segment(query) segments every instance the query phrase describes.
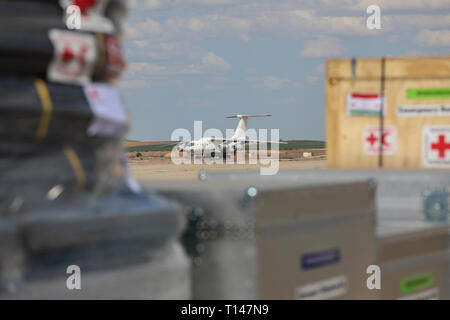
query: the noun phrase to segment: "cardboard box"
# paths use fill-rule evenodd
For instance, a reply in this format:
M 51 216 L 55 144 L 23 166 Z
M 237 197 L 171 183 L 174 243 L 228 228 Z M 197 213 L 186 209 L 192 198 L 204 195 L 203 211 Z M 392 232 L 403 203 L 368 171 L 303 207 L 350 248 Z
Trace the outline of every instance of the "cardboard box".
M 371 179 L 377 185 L 376 196 L 376 214 L 378 219 L 403 220 L 425 220 L 429 218 L 435 219 L 439 218 L 444 221 L 448 218 L 449 204 L 449 196 L 445 196 L 445 191 L 450 192 L 450 170 L 428 170 L 422 169 L 412 170 L 385 169 L 381 170 L 375 169 L 322 169 L 308 170 L 284 170 L 273 176 L 260 176 L 258 171 L 214 172 L 206 172 L 206 180 L 227 183 L 231 181 L 290 181 L 290 183 L 335 183 L 350 182 L 356 179 Z M 438 207 L 441 212 L 430 217 L 426 214 L 427 207 Z M 440 192 L 440 197 L 430 197 L 427 192 Z
M 380 299 L 449 299 L 449 268 L 448 227 L 446 226 L 414 221 L 381 221 L 377 227 L 377 263 L 381 269 L 381 289 L 378 293 Z
M 326 122 L 327 166 L 331 168 L 375 168 L 379 167 L 392 168 L 450 168 L 450 56 L 434 56 L 432 57 L 394 57 L 378 58 L 328 59 L 326 66 Z M 380 117 L 381 104 L 385 106 Z M 382 93 L 386 99 L 380 98 Z
M 184 204 L 189 210 L 190 226 L 185 234 L 184 241 L 193 259 L 193 299 L 373 299 L 373 293 L 366 288 L 366 268 L 374 262 L 374 189 L 371 183 L 361 179 L 345 183 L 309 183 L 278 181 L 229 181 L 225 183 L 210 181 L 148 181 L 145 185 Z

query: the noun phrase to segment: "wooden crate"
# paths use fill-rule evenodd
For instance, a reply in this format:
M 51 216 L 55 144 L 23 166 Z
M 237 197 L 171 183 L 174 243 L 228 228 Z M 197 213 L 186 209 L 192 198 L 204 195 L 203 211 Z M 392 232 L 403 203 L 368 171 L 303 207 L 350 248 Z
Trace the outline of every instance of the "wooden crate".
M 386 57 L 383 63 L 383 58 L 331 59 L 327 61 L 326 72 L 326 124 L 327 162 L 329 168 L 370 168 L 379 167 L 402 168 L 439 167 L 450 168 L 450 56 L 434 56 L 432 57 Z M 383 121 L 379 115 L 348 115 L 347 95 L 351 94 L 364 96 L 382 93 L 382 78 L 384 78 L 384 91 L 386 99 L 386 111 L 383 115 Z M 374 152 L 377 143 L 373 140 L 381 141 L 380 128 L 382 124 L 386 134 L 385 150 Z M 430 111 L 442 110 L 443 105 L 445 110 L 439 115 Z M 368 134 L 375 129 L 374 138 Z M 401 115 L 396 114 L 401 106 Z M 430 93 L 429 89 L 440 89 Z M 423 116 L 423 110 L 430 114 Z M 421 114 L 417 108 L 423 109 Z M 410 91 L 420 89 L 425 91 Z

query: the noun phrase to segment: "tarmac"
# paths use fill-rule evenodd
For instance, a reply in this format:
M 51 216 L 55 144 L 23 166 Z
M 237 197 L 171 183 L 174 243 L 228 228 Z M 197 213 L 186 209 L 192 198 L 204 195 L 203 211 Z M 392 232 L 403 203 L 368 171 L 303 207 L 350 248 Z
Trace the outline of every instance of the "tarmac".
M 150 159 L 146 160 L 129 160 L 130 170 L 134 178 L 138 180 L 151 179 L 197 179 L 200 170 L 212 171 L 227 170 L 258 170 L 262 167 L 269 167 L 258 164 L 184 164 L 176 165 L 172 163 L 170 159 Z M 322 157 L 316 157 L 318 158 L 313 158 L 298 160 L 279 160 L 279 170 L 286 170 L 312 168 L 325 168 L 326 164 L 326 160 Z

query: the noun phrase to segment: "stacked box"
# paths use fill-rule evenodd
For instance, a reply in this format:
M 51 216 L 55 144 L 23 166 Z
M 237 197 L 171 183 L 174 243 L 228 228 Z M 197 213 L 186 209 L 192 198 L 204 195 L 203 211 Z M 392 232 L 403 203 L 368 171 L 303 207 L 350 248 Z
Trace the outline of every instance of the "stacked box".
M 1 1 L 0 6 L 0 175 L 0 216 L 11 215 L 43 209 L 52 205 L 53 200 L 61 194 L 75 197 L 81 193 L 94 193 L 99 196 L 110 194 L 122 187 L 130 189 L 124 174 L 126 169 L 123 160 L 123 141 L 129 126 L 126 111 L 117 90 L 113 85 L 126 67 L 121 46 L 123 20 L 127 12 L 127 1 L 117 0 L 81 1 L 40 1 L 18 0 L 14 1 Z
M 376 200 L 377 218 L 381 220 L 433 220 L 446 221 L 448 217 L 449 200 L 448 193 L 450 189 L 450 170 L 395 170 L 391 169 L 377 170 L 348 169 L 344 170 L 324 169 L 316 169 L 314 170 L 284 170 L 273 176 L 261 176 L 257 171 L 223 173 L 217 172 L 207 172 L 205 179 L 219 183 L 227 183 L 231 181 L 288 181 L 292 183 L 301 182 L 348 182 L 357 179 L 372 179 L 377 185 Z
M 190 299 L 190 264 L 178 238 L 185 225 L 185 220 L 178 206 L 173 205 L 154 197 L 122 197 L 97 200 L 91 204 L 78 204 L 73 206 L 24 215 L 15 219 L 10 224 L 0 223 L 0 271 L 0 298 L 5 299 Z M 83 202 L 88 203 L 93 199 L 85 198 Z
M 344 183 L 306 183 L 279 181 L 229 181 L 225 183 L 204 181 L 190 182 L 150 181 L 144 184 L 186 205 L 189 209 L 189 226 L 184 236 L 185 246 L 193 258 L 193 299 L 367 299 L 373 297 L 373 293 L 366 288 L 366 268 L 374 262 L 374 189 L 372 183 L 362 179 Z
M 450 168 L 450 56 L 441 56 L 358 58 L 348 59 L 328 59 L 326 65 L 326 123 L 327 167 L 332 168 Z
M 448 192 L 450 188 L 450 172 L 443 170 L 365 170 L 356 169 L 352 170 L 342 170 L 320 169 L 310 170 L 283 171 L 274 176 L 261 176 L 256 172 L 234 172 L 230 173 L 208 172 L 205 176 L 206 180 L 217 183 L 224 183 L 242 181 L 284 181 L 310 183 L 339 183 L 348 182 L 358 179 L 370 179 L 377 185 L 376 196 L 376 217 L 380 225 L 378 229 L 379 239 L 388 245 L 388 249 L 384 250 L 378 244 L 378 257 L 381 250 L 388 253 L 381 253 L 381 261 L 385 261 L 386 267 L 382 270 L 382 289 L 381 299 L 392 299 L 404 296 L 411 298 L 436 298 L 447 299 L 449 285 L 444 284 L 449 278 L 445 272 L 447 266 L 445 249 L 448 245 L 447 226 L 433 227 L 422 220 L 448 222 Z M 425 290 L 418 295 L 408 294 L 401 294 L 399 282 L 401 277 L 407 280 L 420 272 L 426 270 L 424 279 L 433 279 L 433 283 L 437 284 L 438 288 L 428 288 L 433 291 Z M 384 270 L 387 270 L 388 278 L 384 277 Z
M 127 12 L 127 0 L 74 1 L 70 0 L 16 0 L 0 2 L 0 297 L 15 299 L 101 299 L 110 298 L 185 299 L 190 297 L 189 263 L 178 241 L 178 236 L 183 225 L 178 206 L 142 189 L 129 175 L 122 143 L 130 125 L 127 113 L 118 91 L 113 85 L 126 67 L 121 45 L 123 20 Z
M 20 269 L 23 259 L 23 254 L 20 246 L 20 242 L 17 231 L 14 225 L 0 218 L 0 293 L 7 291 L 16 291 L 16 284 L 19 280 L 21 276 L 20 274 L 21 270 Z
M 381 289 L 379 293 L 379 299 L 449 299 L 449 269 L 448 230 L 445 226 L 421 222 L 406 221 L 382 221 L 377 227 L 377 263 L 381 269 Z

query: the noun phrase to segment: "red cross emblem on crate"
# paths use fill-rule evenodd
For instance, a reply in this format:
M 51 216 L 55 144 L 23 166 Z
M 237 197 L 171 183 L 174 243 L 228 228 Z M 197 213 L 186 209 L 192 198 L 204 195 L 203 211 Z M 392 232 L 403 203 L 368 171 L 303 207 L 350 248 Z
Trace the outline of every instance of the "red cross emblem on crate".
M 397 147 L 397 130 L 395 126 L 385 126 L 382 134 L 380 135 L 380 126 L 366 126 L 363 130 L 363 153 L 367 155 L 378 155 L 380 151 L 380 142 L 382 146 L 382 150 L 383 154 L 390 155 L 395 154 Z
M 450 126 L 425 126 L 423 129 L 423 165 L 426 167 L 450 167 Z

